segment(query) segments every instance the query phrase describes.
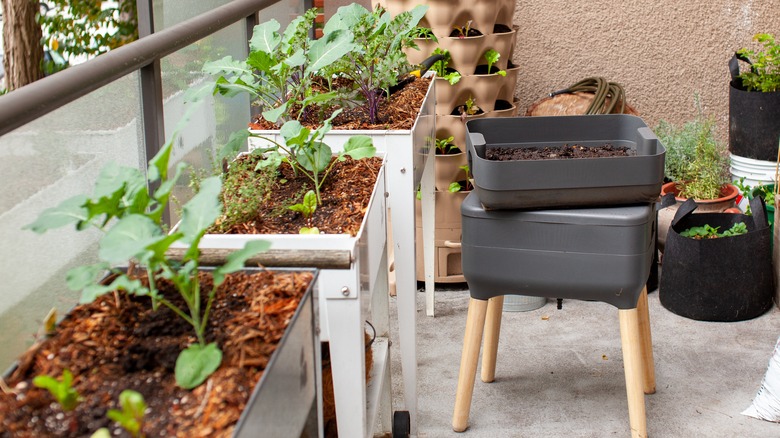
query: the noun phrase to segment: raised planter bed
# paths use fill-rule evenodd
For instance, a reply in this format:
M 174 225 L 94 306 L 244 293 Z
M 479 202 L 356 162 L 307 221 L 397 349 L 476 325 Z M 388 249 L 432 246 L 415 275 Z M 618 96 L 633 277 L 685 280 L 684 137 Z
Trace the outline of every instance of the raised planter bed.
M 583 116 L 488 118 L 469 121 L 466 125 L 467 157 L 474 179 L 475 189 L 483 205 L 489 209 L 518 209 L 610 205 L 654 202 L 658 198 L 663 178 L 665 148 L 640 118 L 623 114 Z M 585 147 L 602 145 L 625 146 L 634 151 L 634 155 L 623 157 L 537 160 L 495 161 L 486 159 L 486 149 L 491 148 L 537 148 L 547 146 L 562 146 L 567 144 L 577 144 Z

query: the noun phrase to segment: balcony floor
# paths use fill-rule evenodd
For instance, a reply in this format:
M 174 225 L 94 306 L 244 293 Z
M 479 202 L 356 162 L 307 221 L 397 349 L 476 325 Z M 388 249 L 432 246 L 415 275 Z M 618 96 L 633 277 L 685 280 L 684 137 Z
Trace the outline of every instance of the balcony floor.
M 630 437 L 617 309 L 605 303 L 564 300 L 561 311 L 551 299 L 540 309 L 527 312 L 503 312 L 495 381 L 489 385 L 480 381 L 478 369 L 467 432 L 459 435 L 452 431 L 451 422 L 469 297 L 465 284 L 436 286 L 436 317 L 426 317 L 424 309 L 424 293 L 418 293 L 418 437 Z M 780 425 L 751 418 L 740 414 L 750 404 L 759 387 L 780 332 L 780 311 L 775 306 L 763 316 L 750 321 L 731 323 L 699 322 L 675 315 L 660 305 L 658 291 L 648 294 L 656 373 L 657 393 L 646 396 L 648 433 L 649 437 L 759 437 L 780 436 Z M 394 409 L 403 409 L 399 346 L 397 342 L 392 346 Z M 395 323 L 395 298 L 391 298 L 391 320 Z M 397 337 L 397 325 L 391 335 Z

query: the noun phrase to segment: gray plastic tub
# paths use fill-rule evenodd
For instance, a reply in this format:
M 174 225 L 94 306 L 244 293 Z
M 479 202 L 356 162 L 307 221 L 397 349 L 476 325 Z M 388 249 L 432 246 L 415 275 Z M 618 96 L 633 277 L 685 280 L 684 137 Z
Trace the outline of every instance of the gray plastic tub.
M 490 209 L 518 209 L 612 205 L 654 202 L 659 195 L 663 179 L 665 149 L 655 135 L 638 116 L 621 115 L 606 115 L 496 118 L 477 119 L 467 122 L 467 155 L 476 190 L 484 206 Z M 486 149 L 495 147 L 514 148 L 527 148 L 549 146 L 568 145 L 598 146 L 609 144 L 616 146 L 626 146 L 636 151 L 636 156 L 600 158 L 500 161 L 485 160 Z
M 484 210 L 475 192 L 471 194 L 462 203 L 462 269 L 472 297 L 482 299 L 511 294 L 603 301 L 623 309 L 635 307 L 639 295 L 648 279 L 654 248 L 655 208 L 653 204 L 599 208 L 543 210 Z

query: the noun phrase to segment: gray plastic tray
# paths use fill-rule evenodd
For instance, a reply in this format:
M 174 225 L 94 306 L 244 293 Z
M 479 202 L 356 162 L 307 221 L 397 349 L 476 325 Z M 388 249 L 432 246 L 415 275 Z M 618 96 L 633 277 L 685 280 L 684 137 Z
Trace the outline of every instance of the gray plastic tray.
M 606 115 L 496 118 L 477 119 L 467 122 L 467 155 L 476 190 L 484 206 L 490 209 L 519 209 L 561 207 L 596 206 L 654 202 L 658 197 L 663 179 L 665 149 L 655 135 L 638 116 L 621 115 Z M 600 146 L 608 143 L 617 146 L 627 146 L 636 151 L 636 156 L 600 158 L 500 161 L 485 160 L 485 149 L 493 147 L 523 148 L 577 144 L 585 146 Z
M 542 210 L 484 210 L 476 194 L 472 192 L 462 203 L 462 269 L 472 297 L 482 299 L 511 294 L 604 301 L 620 308 L 635 308 L 638 297 L 649 276 L 655 241 L 655 208 L 653 204 L 597 208 Z

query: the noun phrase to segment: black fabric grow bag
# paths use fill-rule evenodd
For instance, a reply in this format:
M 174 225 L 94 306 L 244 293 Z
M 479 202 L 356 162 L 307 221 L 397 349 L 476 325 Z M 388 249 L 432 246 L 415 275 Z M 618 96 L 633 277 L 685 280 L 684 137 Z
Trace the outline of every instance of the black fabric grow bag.
M 666 242 L 660 281 L 659 298 L 662 305 L 675 314 L 696 320 L 728 322 L 746 320 L 762 315 L 772 306 L 773 288 L 770 241 L 770 230 L 766 217 L 763 198 L 757 197 L 750 201 L 754 216 L 729 213 L 710 213 L 692 214 L 697 205 L 690 199 L 681 205 L 672 222 Z M 747 234 L 737 236 L 698 240 L 679 235 L 687 229 L 708 224 L 724 232 L 738 222 L 744 222 L 748 230 Z
M 739 66 L 735 55 L 730 62 L 730 70 L 732 78 L 729 88 L 729 151 L 735 155 L 758 160 L 771 161 L 776 161 L 778 154 L 778 141 L 780 134 L 780 91 L 770 92 L 746 91 L 739 76 Z

